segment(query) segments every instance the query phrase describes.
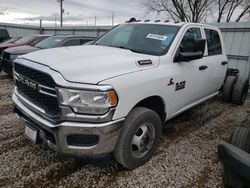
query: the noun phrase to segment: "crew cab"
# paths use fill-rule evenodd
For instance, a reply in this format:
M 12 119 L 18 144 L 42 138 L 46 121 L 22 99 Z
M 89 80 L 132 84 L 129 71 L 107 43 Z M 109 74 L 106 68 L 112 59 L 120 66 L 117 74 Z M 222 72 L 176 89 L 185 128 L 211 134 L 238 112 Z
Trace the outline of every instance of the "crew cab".
M 203 102 L 217 95 L 223 86 L 226 76 L 228 62 L 221 33 L 217 27 L 195 23 L 169 22 L 146 22 L 130 21 L 114 28 L 98 39 L 91 45 L 43 50 L 25 55 L 15 61 L 14 68 L 15 87 L 13 98 L 15 113 L 23 120 L 25 128 L 25 135 L 35 143 L 45 143 L 58 152 L 63 154 L 81 157 L 95 157 L 113 154 L 114 158 L 126 168 L 132 169 L 145 163 L 151 158 L 161 140 L 162 129 L 167 121 L 190 108 Z M 244 95 L 232 95 L 230 100 L 235 100 Z M 224 95 L 233 92 L 227 86 Z
M 2 53 L 1 60 L 2 58 L 2 70 L 6 73 L 10 75 L 12 75 L 12 66 L 13 62 L 18 56 L 26 54 L 32 52 L 44 49 L 54 48 L 61 47 L 76 46 L 85 44 L 85 43 L 93 40 L 95 38 L 70 35 L 55 35 L 41 41 L 34 46 L 30 46 L 28 45 L 17 47 L 9 48 L 5 49 Z
M 2 54 L 5 49 L 15 47 L 27 45 L 33 46 L 40 42 L 41 41 L 49 37 L 51 35 L 31 35 L 24 37 L 14 42 L 7 43 L 1 44 L 0 45 L 0 73 L 3 67 L 4 68 L 2 63 L 3 59 L 2 58 Z

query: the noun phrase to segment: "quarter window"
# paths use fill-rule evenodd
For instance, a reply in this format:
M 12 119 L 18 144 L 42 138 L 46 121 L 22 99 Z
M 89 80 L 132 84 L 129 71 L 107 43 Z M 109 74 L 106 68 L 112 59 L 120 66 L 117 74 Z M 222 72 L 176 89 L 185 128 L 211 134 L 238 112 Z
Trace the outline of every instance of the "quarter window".
M 208 54 L 209 56 L 222 54 L 222 48 L 220 38 L 218 32 L 214 30 L 209 29 L 205 29 L 205 32 L 207 40 L 208 50 Z
M 196 52 L 195 41 L 202 38 L 201 32 L 200 28 L 192 28 L 188 29 L 183 38 L 180 45 L 180 52 Z

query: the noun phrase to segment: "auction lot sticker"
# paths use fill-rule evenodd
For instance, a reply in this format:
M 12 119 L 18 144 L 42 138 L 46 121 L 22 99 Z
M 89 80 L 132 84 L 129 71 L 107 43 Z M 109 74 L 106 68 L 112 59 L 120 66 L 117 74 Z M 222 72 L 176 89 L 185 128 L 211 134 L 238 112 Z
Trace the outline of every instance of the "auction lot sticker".
M 164 41 L 167 39 L 167 36 L 155 34 L 148 34 L 146 38 L 157 40 Z

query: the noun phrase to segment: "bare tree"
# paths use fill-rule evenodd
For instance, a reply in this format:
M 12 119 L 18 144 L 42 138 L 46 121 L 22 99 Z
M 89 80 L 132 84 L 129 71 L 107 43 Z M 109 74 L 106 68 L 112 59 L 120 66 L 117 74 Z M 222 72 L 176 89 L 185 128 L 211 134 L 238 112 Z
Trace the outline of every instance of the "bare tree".
M 250 16 L 250 1 L 249 0 L 245 0 L 245 2 L 243 2 L 242 6 L 241 4 L 242 10 L 240 14 L 239 14 L 235 21 L 238 22 L 244 17 L 249 14 Z
M 157 14 L 166 13 L 168 17 L 174 20 L 177 20 L 189 22 L 200 22 L 204 20 L 207 14 L 214 3 L 214 1 L 212 0 L 146 0 L 144 3 L 145 7 L 146 5 L 147 11 L 148 13 L 152 12 L 156 12 Z
M 249 13 L 250 9 L 250 1 L 248 0 L 217 0 L 218 12 L 218 17 L 217 22 L 226 21 L 226 22 L 233 21 L 239 22 L 245 15 Z M 234 21 L 233 19 L 235 17 L 237 18 Z
M 153 12 L 159 14 L 165 13 L 168 18 L 175 20 L 178 20 L 186 22 L 200 22 L 205 21 L 207 16 L 211 16 L 215 18 L 217 22 L 225 21 L 229 22 L 230 21 L 234 21 L 238 22 L 239 21 L 250 12 L 250 0 L 144 0 L 144 4 L 147 9 L 147 13 Z

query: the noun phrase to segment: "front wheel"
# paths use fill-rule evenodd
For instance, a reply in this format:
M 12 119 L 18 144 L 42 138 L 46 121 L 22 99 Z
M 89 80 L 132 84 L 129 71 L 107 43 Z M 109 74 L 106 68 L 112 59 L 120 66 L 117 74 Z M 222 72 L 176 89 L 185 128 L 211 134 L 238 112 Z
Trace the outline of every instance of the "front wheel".
M 149 109 L 142 107 L 136 107 L 129 114 L 124 122 L 122 131 L 120 135 L 116 146 L 113 154 L 116 160 L 121 164 L 128 169 L 133 169 L 144 164 L 145 163 L 150 160 L 159 143 L 161 137 L 162 131 L 161 119 L 157 113 Z

